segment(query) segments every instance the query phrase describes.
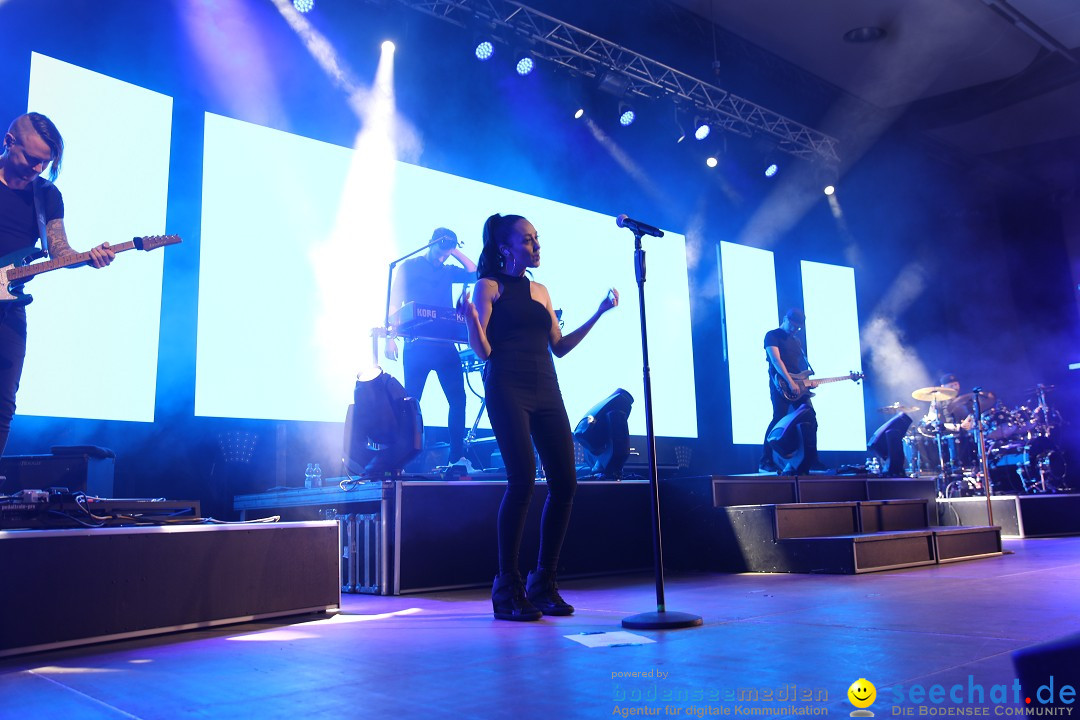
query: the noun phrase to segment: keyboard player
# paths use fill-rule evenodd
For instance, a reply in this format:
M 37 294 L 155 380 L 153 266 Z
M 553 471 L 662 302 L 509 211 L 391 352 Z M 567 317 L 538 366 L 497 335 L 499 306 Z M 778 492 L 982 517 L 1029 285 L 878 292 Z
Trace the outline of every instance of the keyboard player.
M 405 261 L 397 269 L 391 287 L 390 311 L 391 315 L 409 302 L 454 310 L 453 284 L 475 282 L 476 264 L 461 251 L 457 235 L 447 228 L 436 228 L 430 241 L 439 241 L 423 254 Z M 447 422 L 449 441 L 448 465 L 465 465 L 464 440 L 466 424 L 466 401 L 465 380 L 456 346 L 453 341 L 408 336 L 404 331 L 405 345 L 402 358 L 406 394 L 420 400 L 431 371 L 435 371 L 449 407 Z M 397 360 L 399 350 L 397 343 L 391 336 L 387 341 L 384 353 L 389 360 Z M 452 257 L 457 263 L 448 262 Z

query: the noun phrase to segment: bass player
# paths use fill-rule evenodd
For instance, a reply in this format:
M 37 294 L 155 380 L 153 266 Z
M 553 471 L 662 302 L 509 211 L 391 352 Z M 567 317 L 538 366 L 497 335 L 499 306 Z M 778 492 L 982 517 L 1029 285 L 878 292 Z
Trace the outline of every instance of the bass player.
M 780 326 L 765 334 L 764 345 L 768 366 L 770 395 L 773 409 L 772 418 L 766 431 L 759 471 L 776 473 L 780 471 L 775 463 L 768 442 L 768 436 L 777 423 L 798 406 L 805 404 L 813 416 L 812 431 L 805 447 L 804 465 L 811 468 L 818 468 L 817 445 L 817 423 L 809 393 L 792 375 L 809 369 L 804 349 L 797 335 L 805 326 L 805 314 L 800 308 L 792 308 L 786 313 Z M 785 396 L 784 387 L 795 399 Z

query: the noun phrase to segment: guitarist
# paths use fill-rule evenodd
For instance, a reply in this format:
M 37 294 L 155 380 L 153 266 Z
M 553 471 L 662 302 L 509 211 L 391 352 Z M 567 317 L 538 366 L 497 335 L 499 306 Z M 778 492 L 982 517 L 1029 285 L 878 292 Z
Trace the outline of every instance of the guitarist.
M 21 264 L 36 251 L 36 244 L 41 239 L 44 252 L 56 259 L 77 253 L 68 243 L 63 221 L 64 211 L 61 192 L 51 183 L 59 173 L 63 151 L 63 140 L 52 120 L 38 113 L 29 113 L 18 117 L 12 122 L 3 138 L 3 149 L 0 161 L 0 265 Z M 5 448 L 15 410 L 15 400 L 26 352 L 26 315 L 24 306 L 14 302 L 0 303 L 0 456 Z M 90 251 L 90 264 L 96 268 L 107 266 L 115 257 L 107 242 Z M 48 167 L 50 180 L 39 177 Z
M 768 365 L 770 393 L 773 411 L 772 418 L 766 432 L 759 472 L 778 472 L 767 439 L 774 426 L 793 409 L 804 404 L 813 412 L 809 392 L 802 389 L 791 374 L 808 370 L 808 364 L 803 347 L 797 335 L 805 326 L 805 314 L 800 308 L 791 308 L 785 315 L 780 327 L 770 331 L 765 335 L 764 344 Z M 816 440 L 817 424 L 815 415 L 811 437 L 805 451 L 804 466 L 809 467 L 818 466 Z M 781 383 L 793 393 L 799 393 L 799 397 L 790 402 L 779 388 Z

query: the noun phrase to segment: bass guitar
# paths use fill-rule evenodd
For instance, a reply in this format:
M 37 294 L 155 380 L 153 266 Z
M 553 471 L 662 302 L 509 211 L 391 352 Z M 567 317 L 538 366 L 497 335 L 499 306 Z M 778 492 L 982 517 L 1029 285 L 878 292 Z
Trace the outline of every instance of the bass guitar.
M 56 259 L 24 265 L 20 264 L 34 254 L 35 248 L 29 248 L 0 258 L 0 304 L 9 303 L 25 305 L 32 301 L 32 296 L 22 292 L 22 287 L 27 281 L 40 274 L 61 268 L 86 264 L 90 259 L 90 252 L 82 252 Z M 178 235 L 136 237 L 129 241 L 109 246 L 115 253 L 135 249 L 148 251 L 161 247 L 182 242 Z
M 798 391 L 793 392 L 778 374 L 773 376 L 773 383 L 776 388 L 790 403 L 806 395 L 813 396 L 812 389 L 824 384 L 847 380 L 858 382 L 864 378 L 864 373 L 852 371 L 847 375 L 833 377 L 810 379 L 811 370 L 795 373 L 790 373 Z

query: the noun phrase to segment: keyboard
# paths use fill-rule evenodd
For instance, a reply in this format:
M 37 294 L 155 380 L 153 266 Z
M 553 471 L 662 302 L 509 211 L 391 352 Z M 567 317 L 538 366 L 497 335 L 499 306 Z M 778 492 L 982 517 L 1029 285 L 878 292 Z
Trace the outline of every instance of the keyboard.
M 464 316 L 458 313 L 455 308 L 433 306 L 411 302 L 404 305 L 390 316 L 390 325 L 399 337 L 442 340 L 465 343 L 468 339 Z

